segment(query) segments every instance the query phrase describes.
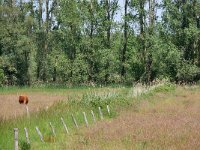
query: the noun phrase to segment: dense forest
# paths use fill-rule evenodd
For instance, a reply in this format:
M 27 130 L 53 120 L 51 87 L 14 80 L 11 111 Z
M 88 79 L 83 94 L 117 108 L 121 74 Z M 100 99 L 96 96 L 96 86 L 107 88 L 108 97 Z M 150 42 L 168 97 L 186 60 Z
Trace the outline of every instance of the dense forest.
M 0 86 L 11 85 L 31 85 L 41 83 L 88 84 L 101 84 L 124 83 L 143 82 L 148 83 L 156 79 L 165 79 L 178 82 L 190 82 L 200 80 L 200 0 L 123 0 L 123 6 L 119 6 L 119 0 L 0 0 Z M 122 12 L 123 17 L 117 17 L 119 12 Z

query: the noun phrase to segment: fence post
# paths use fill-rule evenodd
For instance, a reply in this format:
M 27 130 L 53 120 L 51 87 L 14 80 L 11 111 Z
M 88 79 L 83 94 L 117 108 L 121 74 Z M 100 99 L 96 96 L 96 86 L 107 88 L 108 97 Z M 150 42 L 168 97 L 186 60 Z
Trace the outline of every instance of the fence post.
M 38 127 L 36 125 L 36 130 L 39 136 L 40 136 L 40 140 L 44 143 L 43 137 Z
M 89 126 L 88 123 L 87 117 L 85 112 L 83 112 L 84 118 L 86 125 L 87 128 Z
M 63 118 L 61 116 L 61 120 L 67 133 L 69 134 L 68 128 L 67 127 L 65 123 Z
M 28 131 L 26 127 L 24 128 L 26 139 L 28 144 L 30 144 L 30 141 L 28 135 Z
M 29 109 L 27 105 L 26 106 L 27 118 L 30 118 Z
M 93 110 L 91 110 L 91 112 L 94 123 L 96 122 L 95 116 Z
M 100 107 L 98 107 L 101 120 L 103 119 L 103 114 Z
M 17 118 L 16 115 L 16 110 L 14 114 L 15 120 Z
M 77 129 L 78 127 L 78 125 L 74 116 L 72 115 L 74 114 L 71 115 L 74 123 L 76 127 Z
M 18 150 L 19 149 L 18 146 L 18 128 L 14 128 L 14 150 Z
M 52 130 L 53 135 L 56 136 L 54 127 L 52 125 L 50 121 L 49 124 Z
M 107 105 L 107 110 L 110 117 L 110 110 L 109 105 Z

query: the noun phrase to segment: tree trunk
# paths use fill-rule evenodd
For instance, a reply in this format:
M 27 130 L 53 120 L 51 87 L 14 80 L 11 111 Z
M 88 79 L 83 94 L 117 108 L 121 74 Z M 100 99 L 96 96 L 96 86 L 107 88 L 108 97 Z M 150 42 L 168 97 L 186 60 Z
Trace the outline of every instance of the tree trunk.
M 144 68 L 145 72 L 144 74 L 145 76 L 142 76 L 142 80 L 144 80 L 145 77 L 146 79 L 145 75 L 146 77 L 146 61 L 147 53 L 146 49 L 147 51 L 146 45 L 147 41 L 146 43 L 146 31 L 145 27 L 146 29 L 145 22 L 145 4 L 144 0 L 140 0 L 139 3 L 139 16 L 140 32 L 140 42 L 142 53 L 142 60 L 145 66 Z
M 47 56 L 49 47 L 48 46 L 48 40 L 49 26 L 49 0 L 46 0 L 46 17 L 45 24 L 46 32 L 45 39 L 44 52 L 44 56 L 43 60 L 44 58 L 43 71 L 43 81 L 46 81 L 47 79 Z
M 31 2 L 30 15 L 31 16 L 33 20 L 34 18 L 34 7 L 33 0 L 31 0 L 30 4 Z M 33 30 L 34 26 L 32 24 L 30 28 L 29 31 L 30 29 L 29 33 L 32 34 L 32 32 L 34 29 Z
M 110 0 L 106 0 L 106 4 L 107 14 L 107 23 L 108 21 L 107 30 L 107 48 L 110 48 L 110 41 L 111 29 L 111 25 L 110 20 L 111 22 L 110 8 Z
M 93 40 L 94 25 L 93 7 L 93 5 L 92 0 L 90 0 L 90 20 L 91 18 L 90 23 L 90 35 L 89 33 L 90 41 L 90 49 L 91 53 L 93 53 L 91 49 L 93 48 L 93 42 L 92 44 Z M 93 79 L 93 69 L 94 65 L 93 58 L 90 57 L 92 56 L 86 56 L 90 59 L 88 60 L 89 62 L 89 69 L 88 76 L 88 80 L 90 83 Z
M 13 8 L 16 4 L 16 0 L 12 0 L 12 6 Z
M 128 30 L 127 15 L 128 1 L 129 0 L 125 0 L 124 11 L 124 41 L 122 51 L 122 55 L 121 62 L 122 66 L 121 71 L 121 75 L 122 79 L 125 78 L 126 71 L 125 68 L 126 55 L 127 47 L 127 38 L 128 38 L 127 34 Z
M 38 20 L 39 30 L 41 30 L 42 26 L 42 0 L 39 0 L 39 16 Z
M 50 20 L 49 15 L 49 0 L 46 0 L 46 34 L 48 34 L 49 30 L 49 18 Z
M 107 27 L 106 25 L 107 31 L 107 38 L 106 45 L 107 49 L 110 49 L 111 48 L 110 45 L 111 29 L 111 16 L 110 12 L 111 14 L 110 10 L 111 12 L 110 7 L 110 0 L 106 0 L 106 10 L 107 14 L 106 19 L 107 17 L 106 21 L 107 19 Z M 108 81 L 109 75 L 109 69 L 108 71 L 110 64 L 108 60 L 105 65 L 106 74 L 105 75 L 105 83 L 109 82 Z
M 38 28 L 39 32 L 38 34 L 38 38 L 37 42 L 38 42 L 37 59 L 37 79 L 41 79 L 41 72 L 43 65 L 42 67 L 43 63 L 42 64 L 43 56 L 43 49 L 44 47 L 42 42 L 41 41 L 41 36 L 42 38 L 44 37 L 42 31 L 41 32 L 42 26 L 42 3 L 43 5 L 42 0 L 38 0 L 38 6 L 39 4 L 38 8 L 39 7 L 38 11 L 38 15 L 39 15 L 37 19 L 39 20 L 37 20 L 38 22 Z
M 149 16 L 149 22 L 150 30 L 149 34 L 152 35 L 153 33 L 154 28 L 155 24 L 155 0 L 149 0 L 149 11 L 150 9 Z
M 141 0 L 139 5 L 140 5 L 139 11 L 139 15 L 140 29 L 140 34 L 143 35 L 144 33 L 144 14 L 145 16 L 144 11 L 144 2 Z
M 199 10 L 200 9 L 198 5 L 197 6 L 197 2 L 198 1 L 194 0 L 193 5 L 193 9 L 195 10 L 194 12 L 194 16 L 196 19 L 196 25 L 199 30 L 200 28 L 200 12 L 199 14 L 196 10 Z M 197 45 L 196 49 L 197 53 L 197 57 L 198 67 L 200 67 L 200 39 L 197 40 Z
M 56 55 L 55 60 L 55 64 L 53 72 L 53 81 L 56 82 L 57 80 L 57 61 L 58 57 Z
M 30 4 L 31 2 L 31 10 L 30 8 L 31 15 L 30 13 L 31 17 L 35 18 L 34 17 L 34 4 L 33 0 L 31 0 Z
M 149 36 L 153 36 L 154 32 L 153 34 L 155 23 L 155 0 L 149 0 Z M 146 82 L 149 83 L 150 83 L 151 79 L 152 69 L 152 55 L 150 51 L 148 50 L 150 49 L 146 49 L 146 61 L 145 66 L 146 78 Z M 151 46 L 151 43 L 150 44 Z

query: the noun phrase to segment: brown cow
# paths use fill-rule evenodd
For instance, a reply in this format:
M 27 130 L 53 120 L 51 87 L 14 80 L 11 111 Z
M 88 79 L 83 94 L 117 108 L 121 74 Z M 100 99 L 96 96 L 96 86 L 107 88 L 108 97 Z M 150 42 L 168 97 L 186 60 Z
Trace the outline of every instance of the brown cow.
M 22 104 L 28 104 L 28 97 L 25 95 L 20 95 L 19 98 L 19 103 Z

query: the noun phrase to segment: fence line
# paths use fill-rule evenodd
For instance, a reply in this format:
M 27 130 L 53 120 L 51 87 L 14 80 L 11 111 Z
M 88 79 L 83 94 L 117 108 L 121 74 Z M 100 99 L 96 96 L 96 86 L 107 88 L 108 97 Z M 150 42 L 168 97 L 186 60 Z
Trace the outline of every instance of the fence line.
M 88 123 L 87 117 L 85 112 L 83 112 L 84 118 L 86 125 L 87 128 L 89 126 Z
M 30 144 L 29 136 L 28 135 L 28 131 L 26 127 L 24 128 L 26 139 L 28 144 Z
M 25 108 L 26 107 L 27 118 L 30 118 L 30 115 L 28 106 L 26 104 Z
M 66 124 L 65 123 L 63 118 L 61 116 L 61 120 L 64 126 L 66 132 L 69 134 L 69 131 Z
M 49 124 L 52 130 L 53 135 L 56 136 L 54 127 L 53 127 L 51 122 L 49 122 Z
M 18 130 L 19 132 L 18 128 L 14 128 L 14 150 L 19 150 L 18 135 Z M 41 133 L 38 127 L 36 125 L 35 129 L 36 129 L 38 136 L 39 134 L 40 139 L 44 144 L 45 142 Z M 27 143 L 30 144 L 29 136 L 28 131 L 28 129 L 25 127 L 24 129 Z M 86 113 L 87 112 L 83 112 L 84 122 L 85 120 L 86 127 L 89 127 L 89 125 Z M 69 131 L 65 122 L 64 121 L 63 117 L 61 117 L 61 121 L 64 127 L 66 132 L 69 134 Z M 75 118 L 73 114 L 71 114 L 73 122 L 76 128 L 80 128 L 79 127 Z M 50 127 L 51 127 L 52 133 L 55 137 L 56 136 L 55 129 L 52 124 L 53 123 L 49 122 Z M 101 121 L 103 118 L 103 114 L 101 108 L 102 107 L 98 107 L 98 109 Z M 95 115 L 93 111 L 93 110 L 91 110 L 92 117 L 94 124 L 96 121 Z M 109 116 L 111 114 L 110 111 L 109 105 L 106 106 Z M 28 114 L 27 112 L 27 115 L 29 118 Z M 26 108 L 28 108 L 27 106 Z
M 91 112 L 94 123 L 96 122 L 95 116 L 93 110 L 91 110 Z
M 38 127 L 36 125 L 36 130 L 39 136 L 41 141 L 44 143 L 43 137 Z
M 19 149 L 18 146 L 18 130 L 19 132 L 18 128 L 14 128 L 14 150 L 18 150 Z
M 101 120 L 103 119 L 103 114 L 101 110 L 101 107 L 98 107 Z
M 77 129 L 78 127 L 78 125 L 76 120 L 73 114 L 71 115 L 74 123 L 76 127 Z
M 107 105 L 107 110 L 110 117 L 110 110 L 109 105 Z

